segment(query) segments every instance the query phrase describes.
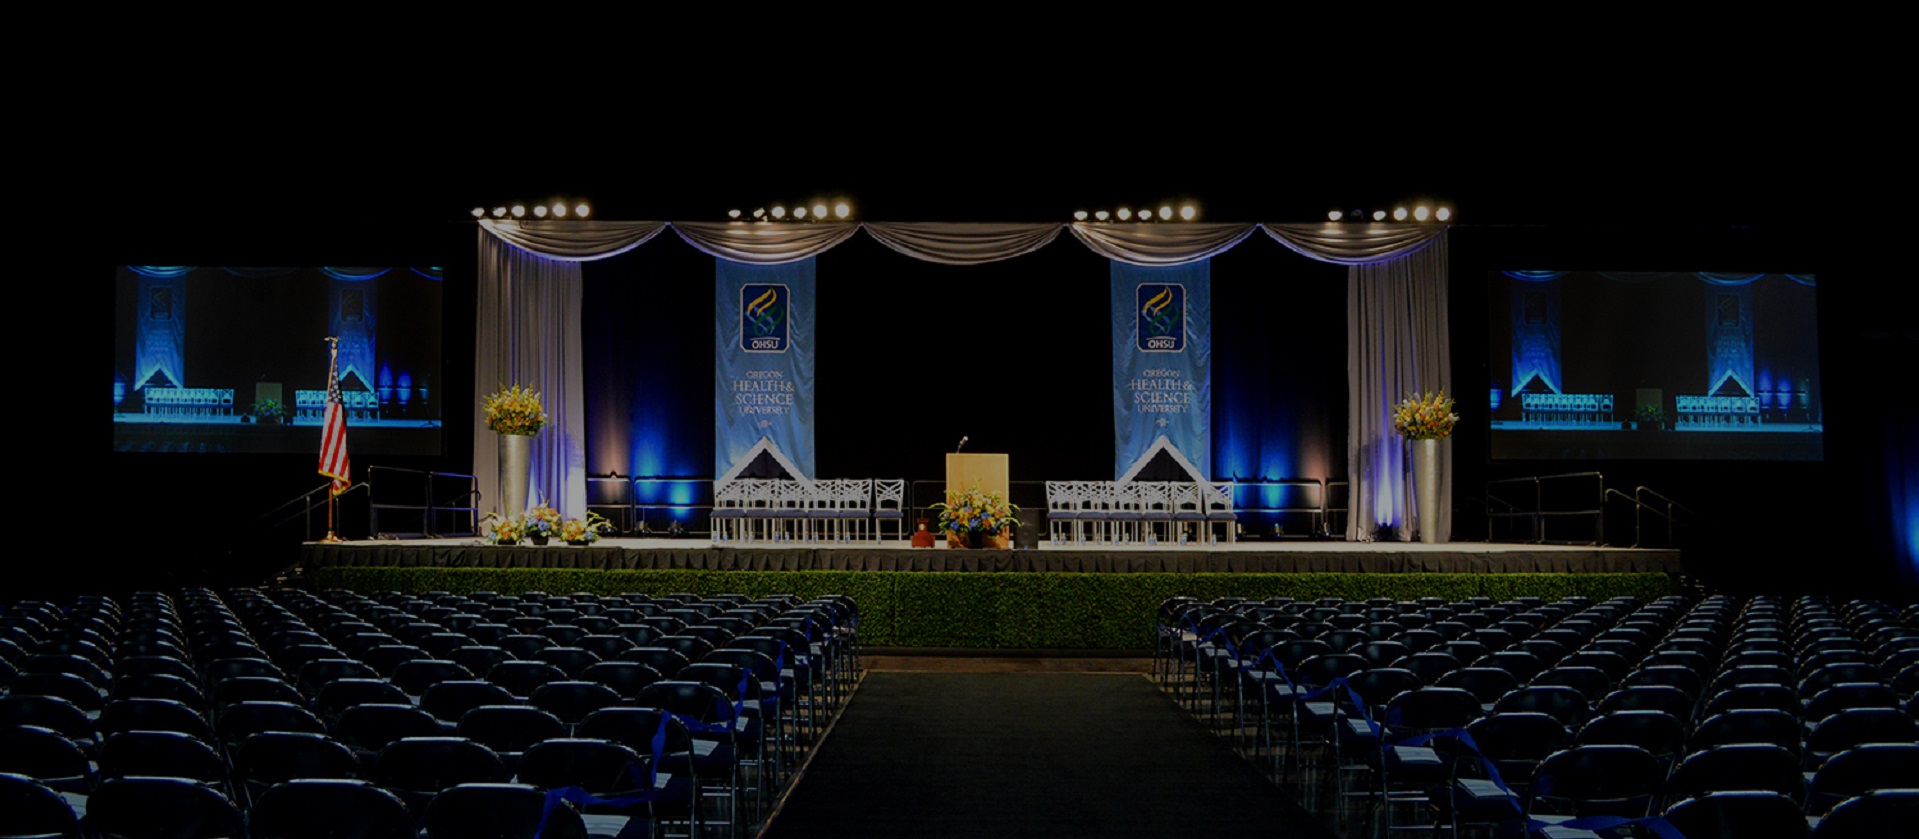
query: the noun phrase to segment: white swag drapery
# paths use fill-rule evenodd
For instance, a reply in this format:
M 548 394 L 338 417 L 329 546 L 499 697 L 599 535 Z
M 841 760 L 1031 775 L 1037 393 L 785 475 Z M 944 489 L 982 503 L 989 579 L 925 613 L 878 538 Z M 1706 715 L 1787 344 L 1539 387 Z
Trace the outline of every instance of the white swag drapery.
M 1030 254 L 1055 240 L 1063 228 L 1095 254 L 1134 265 L 1163 266 L 1199 261 L 1229 250 L 1257 230 L 1308 258 L 1349 266 L 1349 470 L 1352 501 L 1346 536 L 1359 540 L 1373 539 L 1376 526 L 1396 539 L 1410 538 L 1413 518 L 1403 445 L 1391 431 L 1390 407 L 1407 392 L 1451 388 L 1445 297 L 1447 270 L 1444 225 L 1382 224 L 1116 223 L 920 223 L 842 222 L 785 224 L 585 220 L 481 221 L 475 392 L 483 394 L 516 382 L 546 395 L 551 429 L 536 446 L 531 493 L 571 517 L 585 514 L 579 262 L 607 258 L 640 246 L 669 227 L 691 246 L 717 258 L 771 265 L 820 255 L 863 230 L 886 247 L 909 257 L 949 265 L 980 265 Z M 475 412 L 474 473 L 483 491 L 497 485 L 497 439 Z M 1450 517 L 1440 515 L 1443 539 L 1450 531 Z M 1451 487 L 1445 487 L 1442 506 L 1451 507 Z M 1450 469 L 1450 440 L 1443 459 Z

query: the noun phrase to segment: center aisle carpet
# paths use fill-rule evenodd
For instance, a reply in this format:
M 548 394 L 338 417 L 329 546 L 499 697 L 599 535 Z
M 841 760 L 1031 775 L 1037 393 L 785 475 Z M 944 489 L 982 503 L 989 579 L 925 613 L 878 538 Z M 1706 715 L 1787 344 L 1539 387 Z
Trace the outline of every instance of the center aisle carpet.
M 1180 708 L 1145 676 L 1127 674 L 910 673 L 870 673 L 765 836 L 774 839 L 886 837 L 1102 837 L 1241 836 L 1336 837 Z

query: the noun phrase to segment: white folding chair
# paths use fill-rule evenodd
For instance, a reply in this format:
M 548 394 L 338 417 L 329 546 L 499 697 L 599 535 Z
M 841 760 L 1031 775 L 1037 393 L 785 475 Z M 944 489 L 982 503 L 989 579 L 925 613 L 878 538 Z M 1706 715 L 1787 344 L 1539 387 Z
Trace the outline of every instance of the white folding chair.
M 883 541 L 883 525 L 888 522 L 894 523 L 896 530 L 896 538 L 904 538 L 904 526 L 905 512 L 903 507 L 904 479 L 882 479 L 873 482 L 872 516 L 875 543 Z
M 1106 481 L 1087 481 L 1079 484 L 1079 522 L 1085 526 L 1088 539 L 1097 543 L 1116 542 L 1113 517 L 1117 483 Z
M 713 506 L 710 517 L 710 526 L 715 541 L 725 541 L 743 539 L 747 513 L 746 506 L 746 490 L 749 479 L 737 479 L 722 486 L 716 482 Z
M 1223 525 L 1229 543 L 1236 543 L 1238 520 L 1233 500 L 1234 484 L 1231 480 L 1200 485 L 1205 491 L 1205 521 L 1206 535 L 1209 542 L 1217 543 L 1212 530 L 1214 525 Z
M 1056 544 L 1060 543 L 1060 533 L 1062 526 L 1070 530 L 1072 542 L 1080 542 L 1079 513 L 1081 498 L 1076 482 L 1047 481 L 1045 485 L 1048 509 L 1049 540 Z
M 1184 544 L 1190 540 L 1196 542 L 1205 540 L 1210 530 L 1207 523 L 1207 513 L 1204 499 L 1208 488 L 1206 484 L 1191 482 L 1179 482 L 1171 484 L 1173 525 L 1178 533 L 1174 538 L 1177 543 Z
M 838 482 L 838 514 L 836 520 L 839 530 L 838 542 L 864 538 L 866 527 L 872 519 L 871 497 L 873 480 L 869 479 L 843 479 Z

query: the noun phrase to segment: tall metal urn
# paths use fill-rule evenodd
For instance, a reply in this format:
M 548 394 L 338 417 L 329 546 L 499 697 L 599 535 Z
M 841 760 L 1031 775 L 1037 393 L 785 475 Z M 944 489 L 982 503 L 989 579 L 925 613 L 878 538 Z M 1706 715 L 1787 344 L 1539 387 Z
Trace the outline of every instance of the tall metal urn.
M 528 435 L 501 434 L 499 441 L 500 512 L 506 518 L 516 518 L 522 514 L 529 491 L 532 436 Z
M 1440 448 L 1442 440 L 1438 438 L 1412 440 L 1414 477 L 1415 481 L 1419 539 L 1423 543 L 1438 543 L 1442 518 L 1446 513 L 1440 508 L 1441 466 Z

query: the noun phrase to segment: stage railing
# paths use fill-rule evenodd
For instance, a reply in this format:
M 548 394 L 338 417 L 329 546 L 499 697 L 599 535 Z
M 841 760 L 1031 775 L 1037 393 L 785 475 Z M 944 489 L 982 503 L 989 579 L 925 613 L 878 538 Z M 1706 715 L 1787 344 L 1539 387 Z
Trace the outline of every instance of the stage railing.
M 361 485 L 368 487 L 370 531 L 376 538 L 428 538 L 473 536 L 478 533 L 478 508 L 481 497 L 476 478 L 471 475 L 375 466 L 369 468 L 367 481 Z M 415 531 L 389 530 L 383 527 L 382 515 L 390 522 L 397 516 L 407 516 L 406 521 L 420 525 Z M 463 486 L 452 487 L 443 498 L 437 488 L 447 481 L 465 482 Z M 418 496 L 410 498 L 410 488 L 402 486 L 409 477 L 417 481 Z
M 616 535 L 653 535 L 672 534 L 676 523 L 682 536 L 710 536 L 710 517 L 713 480 L 708 478 L 658 477 L 625 476 L 615 472 L 602 476 L 588 475 L 588 510 L 604 517 L 611 523 Z M 666 500 L 658 500 L 659 491 L 641 493 L 641 486 L 666 489 Z M 689 488 L 683 492 L 673 492 L 674 487 Z M 684 500 L 673 500 L 676 494 Z
M 330 481 L 286 501 L 261 515 L 256 521 L 263 522 L 266 530 L 282 527 L 296 520 L 302 520 L 302 541 L 314 541 L 326 536 L 326 512 L 328 495 L 332 485 Z M 357 494 L 370 496 L 370 488 L 365 482 L 351 485 L 338 496 L 342 506 L 350 498 Z M 335 520 L 334 531 L 346 538 L 340 521 Z M 319 525 L 316 530 L 316 517 Z
M 1277 538 L 1302 534 L 1285 532 L 1285 522 L 1288 518 L 1302 515 L 1308 518 L 1308 536 L 1319 537 L 1328 534 L 1327 524 L 1329 483 L 1319 478 L 1279 478 L 1270 480 L 1235 480 L 1233 484 L 1236 496 L 1246 489 L 1257 495 L 1264 495 L 1263 488 L 1270 487 L 1278 489 L 1276 506 L 1265 506 L 1263 498 L 1259 504 L 1242 504 L 1237 497 L 1233 500 L 1244 534 L 1241 538 Z M 1311 489 L 1311 504 L 1287 503 L 1293 489 Z M 1269 533 L 1245 525 L 1251 517 L 1258 517 L 1262 523 L 1272 524 L 1273 530 Z
M 1697 516 L 1694 511 L 1659 493 L 1642 485 L 1635 488 L 1631 496 L 1614 489 L 1605 490 L 1608 498 L 1617 498 L 1631 505 L 1634 512 L 1634 529 L 1635 539 L 1631 547 L 1637 548 L 1645 546 L 1645 515 L 1650 514 L 1664 520 L 1666 537 L 1664 547 L 1671 548 L 1677 547 L 1677 527 L 1680 515 Z
M 635 518 L 632 478 L 614 473 L 604 476 L 588 475 L 587 480 L 588 501 L 587 508 L 589 512 L 596 513 L 607 519 L 616 534 L 623 535 L 632 531 Z M 610 490 L 610 496 L 603 494 Z
M 1329 480 L 1326 485 L 1326 504 L 1323 517 L 1327 534 L 1332 538 L 1344 540 L 1350 511 L 1350 482 L 1346 480 Z M 1335 503 L 1335 497 L 1341 499 Z
M 1498 541 L 1496 523 L 1502 519 L 1525 519 L 1530 525 L 1530 538 L 1523 541 L 1546 544 L 1583 544 L 1598 545 L 1604 543 L 1604 508 L 1606 496 L 1602 472 L 1579 472 L 1542 476 L 1489 480 L 1486 484 L 1488 540 Z M 1593 536 L 1590 541 L 1548 539 L 1547 524 L 1552 521 L 1566 519 L 1591 519 Z M 1582 497 L 1591 499 L 1592 507 L 1575 506 L 1571 509 L 1548 509 L 1547 497 L 1548 481 L 1554 489 L 1554 501 L 1559 501 L 1559 487 L 1571 485 L 1574 504 L 1583 504 Z M 1498 493 L 1501 487 L 1517 488 L 1522 499 Z M 1578 485 L 1589 480 L 1593 483 L 1589 496 Z M 1523 503 L 1526 488 L 1530 488 L 1530 503 Z

